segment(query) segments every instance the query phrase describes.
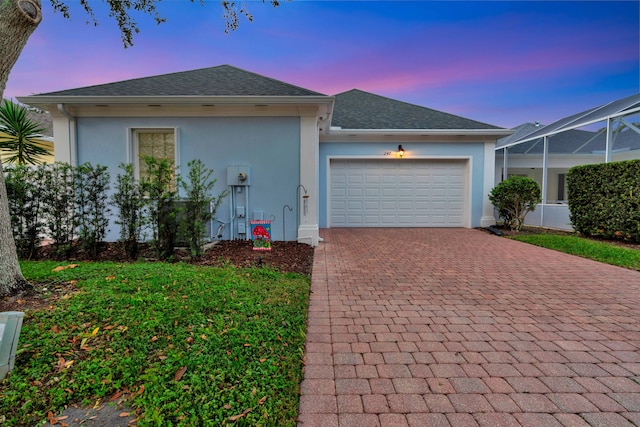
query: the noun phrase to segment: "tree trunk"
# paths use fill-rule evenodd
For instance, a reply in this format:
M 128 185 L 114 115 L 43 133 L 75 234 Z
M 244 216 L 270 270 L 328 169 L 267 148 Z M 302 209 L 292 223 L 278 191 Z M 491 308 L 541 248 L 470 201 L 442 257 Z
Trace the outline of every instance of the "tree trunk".
M 0 99 L 1 99 L 11 70 L 19 57 L 30 36 L 37 27 L 41 20 L 41 0 L 0 0 Z M 12 233 L 9 213 L 8 202 L 2 167 L 0 162 L 0 296 L 15 295 L 31 289 L 29 283 L 24 279 L 19 266 L 16 248 Z

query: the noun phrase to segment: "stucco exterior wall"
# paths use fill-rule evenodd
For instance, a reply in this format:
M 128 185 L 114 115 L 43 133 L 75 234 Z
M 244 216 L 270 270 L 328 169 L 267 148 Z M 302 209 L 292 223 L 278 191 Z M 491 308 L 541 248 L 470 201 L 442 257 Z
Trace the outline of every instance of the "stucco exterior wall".
M 227 165 L 250 165 L 250 184 L 248 188 L 248 205 L 244 207 L 250 220 L 254 211 L 262 211 L 265 219 L 272 219 L 272 236 L 274 240 L 296 240 L 296 191 L 300 178 L 300 117 L 174 117 L 170 118 L 154 117 L 77 117 L 77 154 L 78 164 L 85 162 L 109 166 L 113 192 L 117 173 L 121 171 L 117 165 L 131 161 L 131 130 L 143 128 L 177 128 L 177 134 L 180 164 L 179 169 L 185 176 L 188 172 L 187 163 L 193 159 L 200 159 L 210 168 L 214 169 L 214 177 L 218 179 L 214 192 L 215 196 L 227 188 Z M 232 215 L 230 202 L 231 198 L 227 197 L 217 211 L 216 217 L 223 221 L 229 221 Z M 118 240 L 118 228 L 112 219 L 107 241 Z M 236 194 L 236 200 L 245 206 L 245 192 Z M 283 228 L 283 208 L 285 204 L 294 207 L 293 213 L 285 208 L 284 215 L 285 230 Z M 223 237 L 230 238 L 230 231 L 228 226 Z

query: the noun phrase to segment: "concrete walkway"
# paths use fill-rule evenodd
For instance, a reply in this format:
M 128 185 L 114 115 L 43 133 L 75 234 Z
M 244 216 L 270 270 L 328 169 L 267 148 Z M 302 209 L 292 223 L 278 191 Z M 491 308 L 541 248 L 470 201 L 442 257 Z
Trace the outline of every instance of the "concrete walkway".
M 320 232 L 325 241 L 316 249 L 309 312 L 305 376 L 301 386 L 299 425 L 304 427 L 433 426 L 640 426 L 640 273 L 594 262 L 498 237 L 473 229 L 331 229 Z

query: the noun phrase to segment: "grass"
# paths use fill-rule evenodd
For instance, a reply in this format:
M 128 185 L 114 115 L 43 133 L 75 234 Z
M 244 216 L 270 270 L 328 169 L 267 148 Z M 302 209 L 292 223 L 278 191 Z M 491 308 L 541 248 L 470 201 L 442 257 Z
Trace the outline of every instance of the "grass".
M 613 265 L 635 270 L 640 270 L 640 250 L 629 248 L 601 241 L 597 241 L 571 235 L 542 234 L 535 234 L 515 236 L 510 237 L 516 240 L 586 258 Z
M 145 263 L 133 264 L 103 263 L 82 263 L 77 267 L 53 271 L 62 264 L 49 262 L 26 262 L 21 265 L 26 278 L 50 288 L 71 283 L 77 288 L 46 308 L 26 311 L 15 369 L 0 386 L 0 424 L 4 426 L 35 425 L 43 421 L 50 410 L 55 414 L 71 403 L 94 405 L 120 395 L 129 396 L 126 404 L 134 408 L 140 426 L 188 426 L 207 425 L 294 426 L 297 413 L 310 279 L 301 275 L 279 273 L 272 270 L 200 267 L 184 264 Z

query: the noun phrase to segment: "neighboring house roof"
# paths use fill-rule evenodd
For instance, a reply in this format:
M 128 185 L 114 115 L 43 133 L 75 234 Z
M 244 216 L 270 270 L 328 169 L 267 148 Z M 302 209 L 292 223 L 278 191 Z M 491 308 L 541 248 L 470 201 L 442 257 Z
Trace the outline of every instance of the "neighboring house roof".
M 323 94 L 244 70 L 228 65 L 213 67 L 140 78 L 105 84 L 40 94 L 34 96 L 110 96 L 255 96 L 323 96 Z
M 48 137 L 53 137 L 53 123 L 51 115 L 47 112 L 43 110 L 33 108 L 29 108 L 28 113 L 28 118 L 37 123 L 44 129 L 43 136 Z
M 520 138 L 507 141 L 503 140 L 497 142 L 496 149 L 513 146 L 519 144 L 527 143 L 546 136 L 553 136 L 571 130 L 590 125 L 610 119 L 621 118 L 640 112 L 640 94 L 636 94 L 607 103 L 561 119 L 549 125 L 540 128 Z
M 355 89 L 336 95 L 332 121 L 331 126 L 345 129 L 502 129 L 495 126 L 420 106 Z
M 606 128 L 598 131 L 590 131 L 575 129 L 568 130 L 549 136 L 548 153 L 553 154 L 601 154 L 606 148 Z M 514 134 L 498 140 L 497 147 L 503 147 L 507 146 L 510 154 L 542 154 L 544 147 L 543 138 L 538 138 L 514 145 L 510 145 L 513 140 L 528 139 L 526 136 L 544 127 L 531 123 L 526 123 L 514 128 Z M 640 149 L 640 135 L 629 128 L 625 128 L 621 131 L 612 133 L 613 151 L 620 151 Z

